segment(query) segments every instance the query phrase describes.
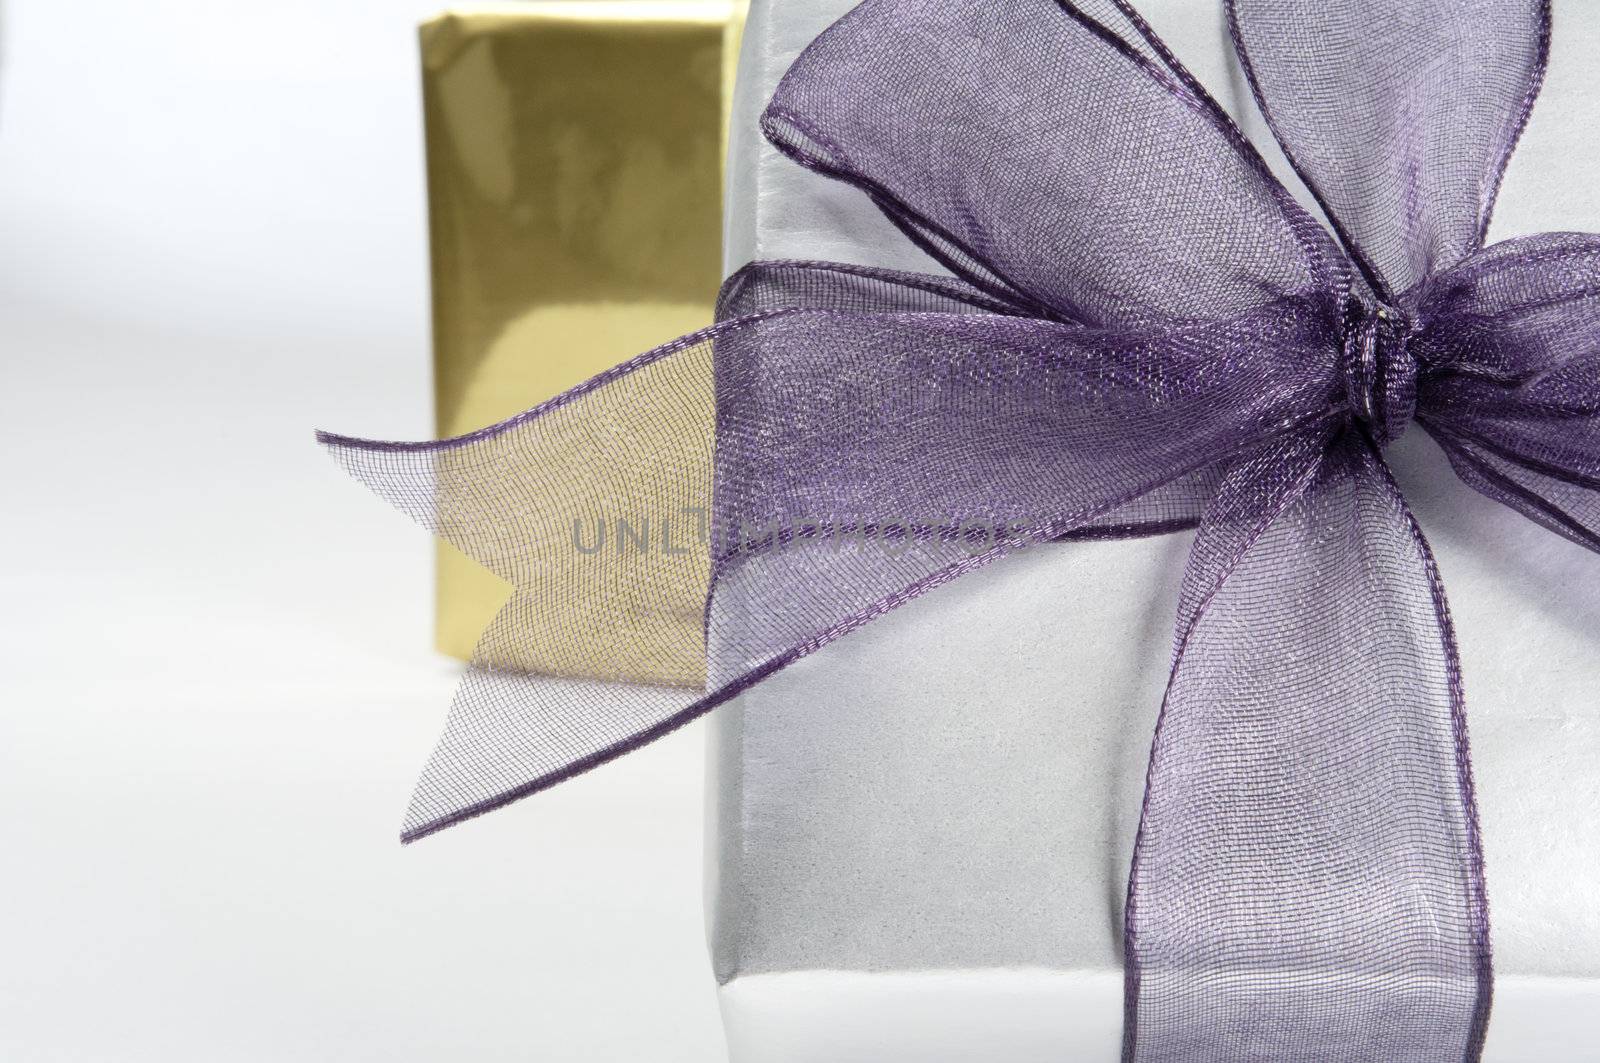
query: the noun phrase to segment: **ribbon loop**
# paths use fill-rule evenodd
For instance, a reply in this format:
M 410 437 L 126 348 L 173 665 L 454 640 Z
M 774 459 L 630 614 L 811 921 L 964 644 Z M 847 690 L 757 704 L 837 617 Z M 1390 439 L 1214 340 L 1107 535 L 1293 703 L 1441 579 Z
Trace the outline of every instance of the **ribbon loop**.
M 1417 418 L 1442 447 L 1468 485 L 1589 549 L 1600 551 L 1600 234 L 1548 233 L 1498 242 L 1434 281 L 1422 310 L 1423 325 L 1410 344 L 1423 368 Z
M 1503 173 L 1542 84 L 1549 39 L 1549 0 L 1225 0 L 1236 51 L 1261 111 L 1293 166 L 1320 203 L 1370 286 L 1385 299 L 1397 300 L 1482 247 Z
M 1031 313 L 1089 324 L 1143 328 L 1241 314 L 1284 298 L 1333 291 L 1345 264 L 1312 218 L 1292 199 L 1217 105 L 1085 8 L 1112 15 L 1118 5 L 981 0 L 869 0 L 849 12 L 803 51 L 778 86 L 762 120 L 767 137 L 799 164 L 863 188 L 892 222 L 959 276 Z

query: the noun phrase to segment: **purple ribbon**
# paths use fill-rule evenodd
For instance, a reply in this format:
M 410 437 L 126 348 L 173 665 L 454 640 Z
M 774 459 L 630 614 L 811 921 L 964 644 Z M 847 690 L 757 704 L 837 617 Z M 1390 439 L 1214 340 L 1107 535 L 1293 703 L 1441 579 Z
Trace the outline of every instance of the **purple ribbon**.
M 1233 43 L 1265 117 L 1334 231 L 1302 209 L 1231 120 L 1124 0 L 867 0 L 818 38 L 785 75 L 762 121 L 771 142 L 801 165 L 858 186 L 953 278 L 814 262 L 755 262 L 727 281 L 716 326 L 667 344 L 501 425 L 435 444 L 321 438 L 356 475 L 513 583 L 517 591 L 485 637 L 407 815 L 408 840 L 544 788 L 658 737 L 859 625 L 1009 552 L 1049 541 L 1197 529 L 1181 593 L 1171 678 L 1157 726 L 1126 904 L 1126 1060 L 1456 1062 L 1480 1057 L 1492 991 L 1487 909 L 1455 640 L 1434 558 L 1385 465 L 1382 449 L 1415 421 L 1437 441 L 1467 484 L 1582 545 L 1600 546 L 1600 236 L 1554 233 L 1483 246 L 1496 191 L 1543 79 L 1550 12 L 1541 0 L 1228 0 Z M 707 548 L 643 556 L 601 550 L 575 569 L 562 531 L 620 497 L 649 514 L 701 513 Z M 683 612 L 663 589 L 706 584 L 703 679 L 665 681 L 640 663 L 682 656 Z

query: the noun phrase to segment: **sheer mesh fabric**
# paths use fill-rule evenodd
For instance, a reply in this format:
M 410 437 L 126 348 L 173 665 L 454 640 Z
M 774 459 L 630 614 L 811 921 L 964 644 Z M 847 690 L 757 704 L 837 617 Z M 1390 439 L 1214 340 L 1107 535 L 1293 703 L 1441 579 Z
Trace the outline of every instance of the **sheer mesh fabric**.
M 917 275 L 826 263 L 758 262 L 728 280 L 713 328 L 674 341 L 504 424 L 443 443 L 391 444 L 323 437 L 354 475 L 516 585 L 512 601 L 486 634 L 405 821 L 414 839 L 547 786 L 653 739 L 897 605 L 1019 549 L 1053 549 L 1047 542 L 1199 527 L 1182 590 L 1170 684 L 1155 738 L 1126 908 L 1127 1060 L 1457 1063 L 1479 1057 L 1491 999 L 1488 918 L 1456 649 L 1438 571 L 1381 453 L 1414 420 L 1437 438 L 1466 482 L 1575 542 L 1600 546 L 1600 236 L 1553 234 L 1483 246 L 1494 197 L 1543 75 L 1550 21 L 1540 0 L 1228 0 L 1234 43 L 1272 128 L 1338 231 L 1330 234 L 1297 205 L 1214 101 L 1124 0 L 867 0 L 819 37 L 791 67 L 762 121 L 769 138 L 796 162 L 855 185 L 954 276 Z

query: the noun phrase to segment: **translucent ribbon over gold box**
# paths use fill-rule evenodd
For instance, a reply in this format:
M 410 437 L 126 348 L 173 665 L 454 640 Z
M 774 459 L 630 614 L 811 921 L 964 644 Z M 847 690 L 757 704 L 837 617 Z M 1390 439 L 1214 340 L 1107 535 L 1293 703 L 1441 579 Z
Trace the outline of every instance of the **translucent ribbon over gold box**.
M 741 0 L 532 0 L 528 2 L 456 7 L 420 27 L 431 241 L 436 419 L 440 437 L 460 434 L 506 418 L 646 349 L 709 323 L 721 271 L 721 181 L 726 113 L 745 5 Z M 465 658 L 508 594 L 507 583 L 444 544 L 438 555 L 436 643 L 442 651 Z M 686 626 L 685 647 L 698 647 L 702 587 L 682 589 L 687 610 L 666 609 L 661 623 Z M 565 629 L 583 618 L 563 618 L 551 624 Z

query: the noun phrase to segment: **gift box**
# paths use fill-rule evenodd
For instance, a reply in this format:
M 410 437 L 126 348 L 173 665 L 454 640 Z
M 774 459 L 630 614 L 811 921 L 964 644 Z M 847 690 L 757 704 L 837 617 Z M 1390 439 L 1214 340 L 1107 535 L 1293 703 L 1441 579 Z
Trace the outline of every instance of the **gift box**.
M 710 323 L 719 278 L 721 179 L 726 112 L 744 8 L 743 0 L 533 0 L 525 3 L 460 6 L 420 27 L 431 247 L 436 422 L 440 436 L 456 435 L 488 425 L 555 395 L 659 341 Z M 441 651 L 466 659 L 507 595 L 507 583 L 443 542 L 437 554 L 436 643 Z M 684 622 L 682 645 L 696 643 L 696 618 Z
M 1191 533 L 1124 541 L 1055 544 L 1023 552 L 916 599 L 750 689 L 713 715 L 708 929 L 733 1063 L 1117 1059 L 1123 1043 L 1122 915 L 1151 737 L 1171 663 L 1172 621 Z M 1400 483 L 1432 543 L 1448 590 L 1464 667 L 1493 933 L 1496 1000 L 1483 1059 L 1496 1063 L 1600 1059 L 1600 849 L 1593 837 L 1600 797 L 1600 571 L 1591 554 L 1467 488 L 1423 432 L 1412 431 L 1387 451 Z M 856 189 L 796 165 L 762 140 L 756 122 L 785 69 L 816 35 L 853 6 L 852 0 L 754 0 L 739 64 L 728 175 L 726 264 L 730 271 L 754 259 L 817 259 L 941 272 Z M 1489 240 L 1539 232 L 1600 229 L 1600 155 L 1590 134 L 1597 116 L 1587 57 L 1600 47 L 1600 9 L 1561 6 L 1545 86 L 1502 189 Z M 1264 126 L 1230 46 L 1222 5 L 1205 0 L 1142 0 L 1138 9 L 1245 130 L 1301 201 L 1316 209 Z
M 480 642 L 401 827 L 412 842 L 591 770 L 732 701 L 715 726 L 710 938 L 736 1060 L 1113 1058 L 1155 1063 L 1433 1063 L 1594 1058 L 1596 855 L 1585 834 L 1596 810 L 1594 551 L 1600 551 L 1600 241 L 1584 166 L 1583 52 L 1600 27 L 1573 19 L 1555 39 L 1540 1 L 1240 0 L 1148 5 L 1158 37 L 1126 0 L 874 0 L 858 5 L 759 5 L 735 119 L 729 265 L 715 326 L 661 344 L 501 423 L 455 438 L 409 444 L 318 434 L 347 470 L 517 587 Z

